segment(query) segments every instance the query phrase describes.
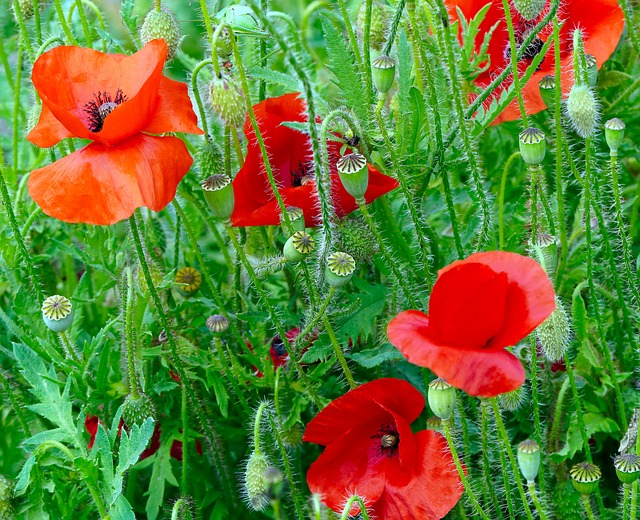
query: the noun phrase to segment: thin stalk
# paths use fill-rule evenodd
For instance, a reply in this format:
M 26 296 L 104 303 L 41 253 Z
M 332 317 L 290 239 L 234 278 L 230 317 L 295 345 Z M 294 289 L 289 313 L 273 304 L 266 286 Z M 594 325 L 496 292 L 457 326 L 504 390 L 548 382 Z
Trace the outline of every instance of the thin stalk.
M 537 347 L 536 334 L 530 334 L 529 340 L 530 360 L 531 387 L 532 389 L 532 403 L 534 423 L 534 439 L 538 444 L 539 446 L 543 446 L 542 433 L 542 429 L 540 419 L 540 412 L 538 382 L 538 370 Z M 545 481 L 544 466 L 542 463 L 539 472 L 539 478 L 541 490 L 544 494 L 545 489 L 544 485 Z
M 71 360 L 77 364 L 80 364 L 80 360 L 74 348 L 70 342 L 66 333 L 63 331 L 58 333 L 58 336 L 65 352 L 67 356 L 67 358 Z
M 398 27 L 402 18 L 402 14 L 405 6 L 405 0 L 399 0 L 395 8 L 394 16 L 390 25 L 386 43 L 385 44 L 382 54 L 389 55 L 394 42 L 396 37 Z
M 18 0 L 13 0 L 13 8 L 16 20 L 17 20 L 20 31 L 20 41 L 22 45 L 27 52 L 30 61 L 33 62 L 35 61 L 34 51 L 33 50 L 22 11 L 19 4 Z M 17 68 L 18 74 L 21 69 Z
M 17 417 L 23 431 L 26 439 L 31 438 L 31 431 L 27 420 L 23 412 L 24 408 L 18 401 L 10 384 L 6 373 L 2 370 L 0 370 L 0 382 L 9 401 Z
M 20 165 L 20 154 L 19 137 L 22 126 L 19 115 L 20 109 L 22 105 L 20 101 L 21 84 L 22 78 L 23 60 L 24 54 L 21 48 L 18 48 L 17 58 L 15 84 L 13 104 L 12 127 L 12 180 L 18 179 L 17 177 Z
M 557 394 L 551 428 L 551 432 L 549 436 L 549 452 L 556 452 L 559 448 L 557 444 L 561 420 L 562 408 L 567 389 L 569 389 L 570 379 L 568 376 L 563 382 Z M 568 357 L 565 353 L 565 364 Z
M 537 495 L 535 484 L 535 481 L 528 481 L 528 488 L 529 494 L 536 509 L 538 513 L 540 520 L 547 520 L 547 516 Z
M 231 350 L 227 348 L 227 354 L 226 356 L 225 354 L 220 336 L 216 335 L 214 339 L 214 344 L 222 366 L 227 360 L 227 356 L 228 354 L 229 359 L 231 376 L 227 372 L 226 367 L 223 366 L 223 376 L 226 374 L 229 379 L 231 386 L 239 401 L 243 409 L 247 415 L 251 415 L 250 407 L 243 393 L 238 384 L 244 384 L 244 381 L 235 379 L 241 374 L 237 369 L 242 367 L 237 366 L 238 362 Z
M 206 0 L 200 0 L 200 6 L 203 19 L 208 38 L 209 44 L 212 45 L 213 43 L 213 30 L 211 20 L 206 2 Z M 212 47 L 212 51 L 215 56 L 216 53 L 216 49 Z M 217 12 L 217 7 L 216 9 L 212 12 Z
M 327 316 L 323 314 L 322 318 L 336 356 L 341 366 L 346 379 L 351 389 L 355 389 L 357 386 L 345 359 L 341 348 L 338 342 L 334 331 Z
M 189 448 L 189 435 L 188 404 L 186 385 L 182 385 L 181 392 L 181 406 L 182 432 L 182 461 L 181 484 L 181 492 L 184 497 L 188 494 L 188 470 Z
M 126 299 L 123 306 L 124 314 L 124 332 L 126 345 L 129 389 L 132 398 L 137 399 L 140 397 L 140 387 L 137 375 L 135 360 L 136 353 L 135 344 L 135 329 L 133 325 L 134 304 L 133 276 L 130 268 L 127 267 L 126 277 L 127 279 L 127 292 Z
M 307 323 L 298 336 L 294 344 L 294 352 L 297 352 L 299 344 L 303 342 L 305 337 L 309 334 L 324 315 L 337 289 L 335 287 L 331 287 L 325 299 L 319 309 Z
M 351 22 L 351 18 L 346 8 L 345 0 L 338 0 L 343 20 L 345 24 L 347 31 L 351 48 L 355 58 L 357 67 L 359 72 L 362 73 L 363 68 L 363 64 L 362 57 L 359 51 L 356 37 Z
M 366 93 L 367 105 L 371 105 L 373 88 L 372 81 L 371 60 L 370 37 L 370 31 L 372 12 L 372 0 L 365 0 L 365 23 L 363 39 L 363 53 L 364 55 L 363 60 L 364 78 Z
M 204 109 L 204 105 L 199 91 L 197 79 L 199 72 L 207 65 L 212 65 L 212 59 L 207 59 L 198 63 L 194 68 L 191 77 L 191 82 L 192 90 L 196 103 L 200 117 L 200 123 L 205 134 L 205 138 L 209 137 L 209 132 L 206 114 Z
M 357 504 L 360 508 L 359 512 L 362 517 L 362 520 L 371 520 L 367 512 L 365 503 L 359 496 L 353 495 L 348 500 L 343 510 L 340 520 L 346 520 L 351 517 L 350 512 L 354 505 Z
M 488 422 L 488 404 L 485 399 L 481 401 L 481 430 L 483 433 L 481 436 L 482 469 L 485 480 L 488 483 L 492 482 L 493 477 L 491 473 L 491 468 L 489 458 L 490 449 L 489 446 L 489 434 L 490 430 Z M 493 508 L 501 520 L 504 518 L 501 506 L 499 502 L 493 485 L 483 486 L 484 491 L 488 493 Z M 509 495 L 508 490 L 507 492 L 507 498 Z M 458 410 L 461 408 L 458 405 Z
M 518 62 L 516 57 L 517 53 L 517 48 L 515 40 L 515 36 L 512 17 L 508 0 L 502 0 L 503 9 L 508 32 L 510 48 L 510 57 L 513 82 L 524 128 L 529 128 L 529 122 L 524 103 L 520 82 L 518 67 Z
M 505 164 L 502 175 L 501 180 L 498 202 L 499 218 L 498 216 L 499 238 L 499 249 L 504 250 L 504 203 L 507 175 L 511 165 L 514 160 L 520 156 L 520 152 L 514 152 L 509 158 Z
M 78 12 L 83 30 L 86 46 L 92 50 L 92 44 L 91 29 L 90 29 L 84 9 L 81 0 L 75 0 L 75 7 L 77 7 Z M 73 5 L 69 13 L 69 23 L 71 23 L 71 18 L 74 6 Z
M 589 520 L 595 520 L 595 517 L 591 507 L 590 498 L 588 495 L 581 495 L 582 502 L 586 513 Z
M 54 0 L 54 4 L 59 21 L 65 35 L 69 43 L 74 46 L 79 46 L 77 39 L 73 35 L 67 22 L 62 8 L 60 0 Z
M 623 520 L 629 520 L 630 514 L 630 502 L 631 484 L 627 483 L 623 483 Z
M 34 24 L 36 35 L 36 39 L 37 45 L 42 45 L 42 29 L 40 9 L 40 5 L 39 0 L 31 0 L 33 10 Z

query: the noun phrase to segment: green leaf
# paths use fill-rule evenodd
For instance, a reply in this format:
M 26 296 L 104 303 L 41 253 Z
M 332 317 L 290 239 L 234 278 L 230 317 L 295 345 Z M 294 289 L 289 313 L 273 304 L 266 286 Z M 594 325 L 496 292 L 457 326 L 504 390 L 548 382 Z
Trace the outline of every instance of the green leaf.
M 323 333 L 314 341 L 309 348 L 303 355 L 300 361 L 308 364 L 327 360 L 333 353 L 333 348 L 331 343 L 327 334 Z
M 352 283 L 360 292 L 356 294 L 348 294 L 350 300 L 360 299 L 361 303 L 356 312 L 348 318 L 339 321 L 339 327 L 341 338 L 346 339 L 350 338 L 357 339 L 359 336 L 368 337 L 373 333 L 376 319 L 381 313 L 386 303 L 387 288 L 380 284 L 371 284 L 359 278 L 353 278 Z
M 220 372 L 214 371 L 207 371 L 207 380 L 209 388 L 213 388 L 217 403 L 220 409 L 222 416 L 226 418 L 228 415 L 228 410 L 229 396 L 223 379 L 221 376 Z
M 15 496 L 21 496 L 25 491 L 29 484 L 31 477 L 31 472 L 33 468 L 36 464 L 36 459 L 33 455 L 27 459 L 21 469 L 17 477 L 15 486 L 14 491 Z
M 147 494 L 148 498 L 145 510 L 149 520 L 156 520 L 160 509 L 164 503 L 165 482 L 169 482 L 172 486 L 178 486 L 178 482 L 172 472 L 170 460 L 170 455 L 171 443 L 163 443 L 161 447 L 155 455 L 151 477 Z
M 121 5 L 120 14 L 125 26 L 130 30 L 132 34 L 137 34 L 137 16 L 133 16 L 133 9 L 135 0 L 123 0 Z
M 389 343 L 385 343 L 380 347 L 350 354 L 346 356 L 365 368 L 373 368 L 385 362 L 403 360 L 404 356 L 398 351 L 398 349 Z

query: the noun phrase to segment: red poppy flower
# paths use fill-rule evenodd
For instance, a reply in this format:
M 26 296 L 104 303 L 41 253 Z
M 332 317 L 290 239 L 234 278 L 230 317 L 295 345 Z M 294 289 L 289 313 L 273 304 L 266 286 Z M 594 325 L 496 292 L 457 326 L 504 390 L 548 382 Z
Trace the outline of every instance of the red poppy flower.
M 303 210 L 306 226 L 311 227 L 320 225 L 321 219 L 314 176 L 313 159 L 309 136 L 281 124 L 285 122 L 305 122 L 307 118 L 304 100 L 298 98 L 298 92 L 274 98 L 268 99 L 254 106 L 254 111 L 270 157 L 270 163 L 285 205 L 289 207 L 298 207 Z M 235 200 L 235 207 L 231 219 L 234 226 L 251 226 L 278 225 L 280 221 L 280 211 L 265 173 L 262 155 L 248 117 L 243 128 L 249 142 L 245 162 L 233 181 Z M 358 209 L 355 200 L 342 186 L 336 167 L 341 144 L 330 140 L 328 144 L 331 184 L 331 199 L 339 218 Z M 369 186 L 365 196 L 366 201 L 370 202 L 396 188 L 398 183 L 369 165 Z
M 405 381 L 397 379 L 379 379 L 360 386 L 332 402 L 309 423 L 302 440 L 323 445 L 327 448 L 311 466 L 307 475 L 307 482 L 312 492 L 320 494 L 324 503 L 334 511 L 342 512 L 348 498 L 354 494 L 360 496 L 375 517 L 387 520 L 423 520 L 440 519 L 455 506 L 463 490 L 446 441 L 434 431 L 426 430 L 413 434 L 410 425 L 420 414 L 424 407 L 425 401 L 421 393 Z M 357 514 L 357 506 L 350 513 Z
M 162 76 L 167 50 L 165 40 L 153 40 L 134 55 L 105 54 L 94 50 L 77 47 L 57 47 L 43 54 L 33 65 L 32 81 L 42 101 L 42 110 L 38 124 L 27 136 L 28 140 L 41 147 L 51 147 L 64 138 L 75 137 L 94 141 L 87 146 L 49 165 L 31 172 L 28 185 L 31 196 L 46 214 L 64 221 L 108 225 L 131 216 L 137 207 L 146 206 L 158 212 L 173 199 L 178 184 L 189 169 L 192 160 L 184 143 L 178 137 L 149 135 L 171 132 L 203 133 L 197 126 L 197 119 L 192 109 L 186 85 Z
M 565 22 L 560 33 L 562 74 L 562 91 L 567 94 L 573 83 L 572 33 L 577 27 L 583 30 L 585 52 L 594 56 L 598 69 L 610 57 L 619 42 L 624 26 L 624 15 L 616 0 L 562 0 L 559 13 L 560 19 Z M 485 35 L 495 23 L 499 23 L 492 36 L 488 49 L 490 59 L 489 68 L 475 79 L 475 84 L 481 88 L 488 86 L 495 76 L 511 65 L 509 39 L 501 0 L 491 0 L 491 5 L 480 27 L 480 32 L 475 40 L 476 50 L 480 49 Z M 527 114 L 534 114 L 546 108 L 539 91 L 538 83 L 545 75 L 555 75 L 555 63 L 553 43 L 539 68 L 522 88 Z M 480 9 L 487 4 L 487 0 L 444 0 L 454 21 L 458 19 L 457 9 L 459 9 L 467 20 L 474 18 Z M 512 16 L 517 43 L 521 43 L 549 10 L 549 1 L 539 17 L 530 21 L 524 20 L 510 2 Z M 544 42 L 552 37 L 553 24 L 549 23 L 527 50 L 520 64 L 521 74 L 540 51 Z M 496 118 L 495 123 L 518 119 L 520 114 L 516 100 Z M 511 85 L 511 78 L 507 78 L 503 84 L 506 89 Z
M 491 397 L 514 390 L 524 383 L 525 375 L 521 362 L 504 347 L 515 345 L 547 318 L 555 308 L 555 296 L 553 287 L 547 275 L 538 263 L 531 259 L 514 253 L 496 251 L 473 254 L 465 260 L 457 261 L 440 270 L 429 301 L 429 315 L 413 310 L 402 312 L 391 321 L 388 327 L 389 339 L 411 363 L 427 367 L 450 384 L 474 396 Z

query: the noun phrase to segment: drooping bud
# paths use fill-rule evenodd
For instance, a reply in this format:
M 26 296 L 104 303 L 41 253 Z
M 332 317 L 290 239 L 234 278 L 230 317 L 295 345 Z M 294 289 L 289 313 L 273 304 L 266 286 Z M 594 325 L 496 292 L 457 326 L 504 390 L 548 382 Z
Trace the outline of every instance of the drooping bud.
M 596 85 L 598 72 L 596 59 L 594 55 L 590 54 L 585 54 L 586 67 L 588 78 L 588 82 L 591 87 L 593 87 Z
M 624 139 L 624 133 L 626 126 L 624 122 L 617 118 L 609 119 L 604 125 L 605 131 L 605 140 L 612 153 L 617 153 Z
M 175 55 L 181 40 L 179 23 L 172 11 L 163 5 L 159 11 L 152 9 L 146 16 L 140 31 L 140 39 L 142 44 L 145 45 L 152 40 L 157 39 L 164 39 L 168 47 L 167 61 L 172 60 Z
M 325 277 L 328 283 L 331 287 L 338 288 L 348 283 L 355 271 L 356 266 L 355 261 L 349 254 L 342 252 L 335 252 L 328 256 L 325 272 Z
M 455 388 L 450 385 L 442 378 L 437 378 L 429 383 L 427 398 L 430 406 L 435 415 L 444 421 L 449 420 L 456 405 L 456 397 Z
M 200 286 L 202 281 L 201 273 L 193 267 L 182 267 L 177 272 L 175 276 L 175 282 L 183 285 L 180 289 L 181 293 L 186 296 L 191 296 L 196 293 Z
M 335 245 L 336 249 L 343 251 L 349 254 L 354 258 L 356 262 L 370 261 L 378 251 L 379 245 L 372 233 L 371 230 L 361 218 L 353 217 L 340 220 L 337 225 L 335 236 L 336 240 Z
M 244 94 L 239 84 L 228 77 L 213 78 L 209 87 L 210 101 L 214 110 L 226 124 L 235 127 L 239 127 L 243 125 L 245 118 L 245 111 L 246 107 Z
M 517 448 L 517 454 L 518 464 L 525 479 L 529 482 L 533 482 L 536 478 L 539 470 L 541 458 L 539 444 L 529 438 L 519 444 Z
M 284 258 L 291 262 L 299 262 L 308 256 L 314 249 L 315 245 L 315 241 L 311 235 L 305 231 L 297 231 L 287 240 L 283 249 Z
M 622 483 L 629 484 L 635 482 L 640 476 L 640 456 L 630 453 L 616 456 L 614 460 L 614 468 L 615 466 L 617 476 Z
M 556 308 L 543 323 L 538 326 L 536 333 L 542 347 L 542 351 L 546 359 L 552 362 L 558 361 L 562 359 L 569 345 L 570 335 L 571 330 L 568 318 L 562 302 L 556 297 Z
M 545 5 L 546 0 L 513 0 L 513 4 L 518 12 L 525 20 L 529 21 L 533 20 L 538 17 L 541 13 Z
M 598 118 L 598 106 L 594 95 L 590 88 L 584 85 L 574 84 L 569 94 L 566 104 L 567 114 L 576 133 L 583 138 L 587 138 L 592 136 L 595 130 Z
M 201 178 L 204 179 L 216 174 L 224 173 L 224 158 L 223 153 L 220 147 L 216 142 L 209 138 L 207 138 L 197 149 L 195 157 L 196 162 L 200 171 Z
M 72 306 L 71 302 L 66 297 L 59 295 L 54 295 L 45 299 L 42 305 L 42 312 L 45 325 L 51 330 L 55 332 L 64 332 L 71 326 L 73 317 Z
M 524 385 L 522 385 L 516 389 L 512 391 L 501 394 L 498 397 L 499 404 L 502 409 L 509 411 L 514 411 L 519 409 L 524 403 L 527 397 L 527 393 Z
M 244 480 L 244 490 L 250 507 L 256 511 L 260 511 L 266 508 L 269 504 L 267 483 L 265 480 L 265 473 L 270 467 L 269 462 L 265 456 L 255 450 L 249 458 L 245 469 Z
M 224 221 L 229 220 L 233 212 L 235 203 L 233 186 L 229 176 L 221 173 L 212 175 L 203 182 L 201 186 L 204 191 L 204 196 L 213 214 L 218 218 Z
M 379 93 L 386 94 L 391 88 L 395 79 L 395 61 L 387 55 L 381 55 L 372 62 L 372 79 L 375 86 Z
M 541 97 L 547 108 L 555 107 L 556 89 L 556 85 L 555 76 L 551 75 L 545 75 L 539 82 L 539 88 Z
M 546 151 L 546 141 L 544 132 L 541 130 L 530 126 L 519 134 L 519 147 L 522 158 L 527 165 L 538 165 L 542 163 L 544 159 Z
M 14 510 L 12 502 L 14 484 L 7 478 L 0 474 L 0 520 L 12 520 L 16 517 L 14 515 Z
M 340 179 L 346 191 L 358 201 L 363 201 L 368 187 L 369 179 L 368 168 L 366 160 L 363 155 L 356 153 L 351 153 L 341 157 L 336 164 Z
M 129 394 L 125 400 L 123 406 L 122 418 L 126 426 L 130 428 L 136 425 L 141 426 L 148 417 L 151 417 L 155 422 L 156 418 L 156 410 L 154 405 L 150 398 L 145 394 L 141 392 L 137 392 L 137 395 Z
M 287 214 L 291 225 L 291 230 L 290 235 L 298 231 L 305 231 L 305 224 L 304 213 L 302 209 L 298 207 L 286 207 Z M 281 227 L 284 233 L 288 235 L 285 224 L 285 219 L 281 213 Z
M 183 496 L 174 503 L 171 514 L 171 519 L 184 520 L 194 520 L 195 517 L 193 511 L 193 502 L 191 498 L 187 496 Z
M 219 314 L 209 316 L 206 320 L 206 326 L 211 332 L 215 334 L 219 334 L 224 332 L 229 329 L 230 324 L 229 320 L 224 316 Z
M 18 10 L 23 20 L 29 20 L 34 14 L 34 6 L 32 0 L 17 0 L 16 2 L 12 2 L 12 8 L 14 12 L 14 18 L 17 24 L 19 22 Z
M 601 477 L 601 470 L 595 465 L 585 461 L 586 462 L 579 463 L 573 466 L 570 471 L 570 475 L 575 489 L 582 495 L 588 495 L 595 491 L 598 486 L 598 483 Z

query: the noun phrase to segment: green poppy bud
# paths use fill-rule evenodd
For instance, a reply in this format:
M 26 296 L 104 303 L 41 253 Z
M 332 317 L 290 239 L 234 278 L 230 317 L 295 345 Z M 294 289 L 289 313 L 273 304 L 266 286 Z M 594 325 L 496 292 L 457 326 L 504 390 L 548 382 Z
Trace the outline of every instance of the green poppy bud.
M 593 87 L 596 85 L 598 72 L 596 59 L 594 55 L 590 54 L 586 54 L 585 57 L 588 78 L 588 82 L 591 87 Z
M 540 80 L 538 84 L 541 97 L 547 108 L 555 106 L 556 87 L 555 76 L 551 75 L 546 75 Z
M 71 326 L 73 317 L 72 306 L 71 302 L 66 297 L 59 295 L 54 295 L 45 299 L 42 305 L 42 312 L 45 325 L 51 330 L 55 332 L 64 332 Z
M 519 134 L 519 144 L 521 156 L 527 165 L 537 165 L 541 164 L 544 159 L 546 151 L 546 141 L 544 132 L 541 130 L 530 126 Z
M 284 218 L 282 214 L 280 215 L 281 221 L 281 227 L 284 233 L 289 236 L 294 233 L 298 231 L 305 231 L 305 224 L 304 213 L 302 209 L 297 207 L 286 207 L 287 214 L 292 228 L 290 233 L 287 232 Z
M 244 124 L 246 110 L 245 97 L 242 89 L 238 83 L 226 77 L 213 78 L 209 88 L 210 101 L 213 109 L 227 125 L 235 127 L 240 127 Z
M 224 221 L 228 221 L 233 213 L 234 207 L 234 192 L 230 177 L 225 174 L 214 174 L 203 182 L 201 186 L 204 191 L 204 197 L 213 213 L 217 217 Z
M 601 477 L 601 470 L 596 466 L 588 462 L 583 462 L 573 466 L 570 471 L 570 475 L 575 489 L 582 495 L 589 495 L 597 489 L 599 481 Z
M 372 233 L 370 228 L 361 218 L 352 216 L 341 220 L 336 224 L 335 243 L 336 249 L 343 251 L 351 255 L 356 262 L 370 261 L 378 251 L 379 245 Z
M 328 256 L 325 272 L 325 277 L 328 283 L 331 287 L 338 288 L 347 284 L 350 280 L 356 268 L 355 260 L 349 254 L 342 252 L 335 252 Z
M 229 31 L 227 27 L 224 27 L 220 32 L 216 41 L 216 52 L 219 58 L 226 59 L 230 57 L 233 52 L 233 47 L 231 41 L 231 36 Z M 214 25 L 213 30 L 215 33 L 216 28 Z
M 455 388 L 450 385 L 442 378 L 437 378 L 429 383 L 427 398 L 430 406 L 435 415 L 444 421 L 449 420 L 456 405 L 456 395 Z
M 391 15 L 391 11 L 389 7 L 377 1 L 372 1 L 371 20 L 369 28 L 370 40 L 370 47 L 376 50 L 381 50 L 386 41 L 386 36 L 387 28 Z M 365 28 L 366 10 L 366 2 L 362 1 L 358 10 L 356 18 L 356 27 L 360 36 L 363 37 Z
M 197 164 L 200 171 L 201 178 L 205 179 L 210 176 L 216 174 L 224 173 L 224 158 L 223 153 L 220 147 L 216 142 L 209 138 L 207 138 L 198 148 L 195 155 L 196 164 Z
M 614 463 L 614 468 L 615 466 L 617 476 L 622 483 L 629 484 L 635 482 L 640 476 L 640 456 L 630 453 L 615 456 Z
M 174 503 L 171 514 L 171 519 L 182 520 L 194 520 L 195 516 L 193 510 L 193 502 L 191 498 L 187 496 L 182 496 Z
M 166 61 L 172 60 L 176 53 L 181 40 L 179 23 L 172 11 L 163 5 L 160 11 L 153 9 L 147 14 L 140 30 L 140 39 L 142 44 L 145 45 L 152 40 L 157 39 L 164 39 L 167 44 L 168 51 Z
M 523 385 L 512 391 L 501 394 L 498 396 L 499 406 L 505 410 L 512 411 L 518 410 L 524 403 L 526 399 L 527 395 L 524 385 Z
M 369 179 L 367 162 L 364 156 L 357 153 L 353 153 L 342 156 L 337 162 L 337 169 L 342 183 L 346 191 L 355 198 L 357 202 L 364 201 L 364 196 L 367 191 Z
M 155 422 L 156 418 L 156 409 L 151 399 L 145 394 L 140 391 L 137 395 L 131 394 L 126 397 L 123 406 L 122 418 L 126 426 L 130 428 L 136 425 L 141 426 L 150 416 Z
M 374 85 L 379 93 L 386 94 L 391 88 L 395 79 L 395 61 L 387 55 L 381 55 L 372 62 L 372 77 Z
M 191 296 L 196 293 L 200 286 L 202 281 L 201 273 L 193 267 L 182 267 L 177 272 L 175 276 L 175 282 L 182 285 L 180 292 L 186 296 Z
M 206 326 L 212 333 L 217 334 L 225 332 L 229 328 L 230 324 L 229 320 L 224 316 L 219 314 L 209 316 L 206 320 Z
M 604 126 L 605 130 L 605 139 L 609 148 L 612 153 L 616 153 L 622 144 L 624 137 L 624 133 L 626 125 L 623 121 L 617 118 L 614 118 L 607 121 Z
M 0 474 L 0 520 L 11 520 L 15 518 L 13 504 L 12 505 L 13 490 L 14 486 L 11 480 Z
M 32 0 L 17 0 L 16 2 L 12 2 L 12 8 L 14 12 L 14 18 L 17 24 L 19 23 L 18 10 L 23 20 L 29 20 L 34 14 L 34 6 Z M 2 519 L 1 515 L 0 519 Z
M 584 85 L 574 84 L 569 94 L 566 104 L 567 114 L 577 134 L 584 138 L 592 136 L 595 130 L 598 118 L 598 106 L 594 95 L 590 88 Z
M 287 241 L 283 249 L 284 258 L 291 262 L 298 262 L 306 258 L 314 249 L 315 245 L 315 241 L 311 235 L 305 231 L 296 231 Z
M 265 456 L 258 452 L 254 451 L 247 462 L 244 475 L 244 490 L 249 506 L 256 511 L 261 511 L 266 508 L 269 504 L 267 484 L 265 480 L 265 473 L 270 467 L 269 462 Z
M 533 482 L 536 478 L 539 470 L 541 458 L 539 445 L 535 441 L 528 439 L 519 444 L 517 448 L 517 458 L 520 469 L 525 479 L 529 482 Z
M 525 20 L 530 21 L 536 18 L 541 14 L 542 10 L 545 6 L 546 0 L 513 0 L 513 4 L 518 12 Z
M 542 351 L 546 359 L 552 362 L 558 361 L 562 359 L 569 345 L 571 328 L 565 309 L 561 301 L 556 297 L 556 308 L 547 318 L 544 322 L 540 324 L 536 330 L 536 333 L 542 347 Z

